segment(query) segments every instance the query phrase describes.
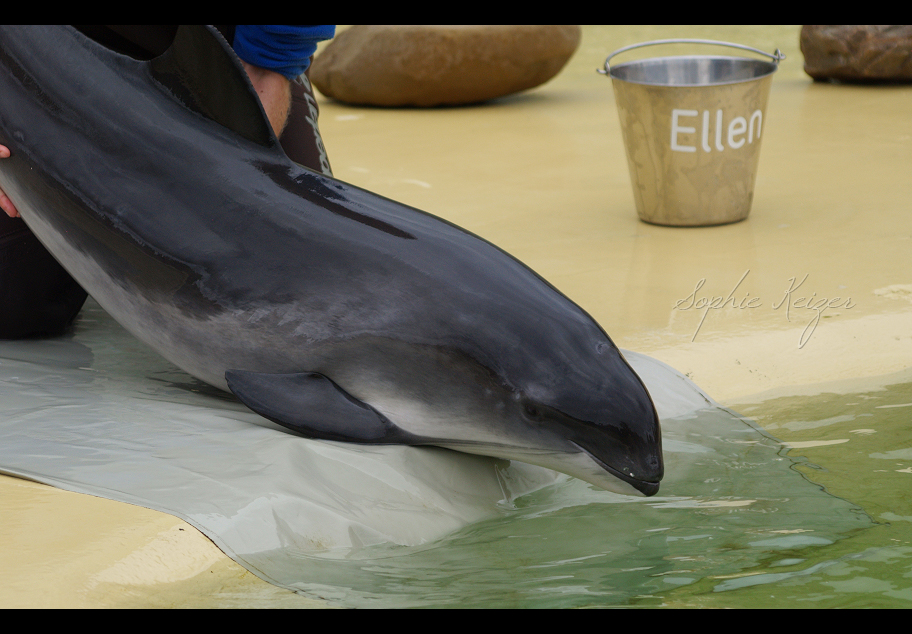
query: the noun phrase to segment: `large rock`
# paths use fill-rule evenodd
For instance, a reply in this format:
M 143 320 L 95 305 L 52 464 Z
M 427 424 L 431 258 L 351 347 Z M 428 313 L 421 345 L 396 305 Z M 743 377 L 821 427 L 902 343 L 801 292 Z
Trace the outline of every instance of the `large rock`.
M 568 61 L 579 45 L 581 34 L 579 26 L 491 25 L 454 26 L 387 25 L 383 26 L 353 26 L 341 32 L 314 60 L 310 73 L 311 82 L 326 96 L 350 104 L 382 106 L 431 106 L 476 103 L 522 91 L 541 85 L 556 75 Z
M 800 36 L 800 47 L 805 59 L 805 71 L 816 80 L 833 79 L 843 81 L 912 81 L 912 25 L 803 25 Z

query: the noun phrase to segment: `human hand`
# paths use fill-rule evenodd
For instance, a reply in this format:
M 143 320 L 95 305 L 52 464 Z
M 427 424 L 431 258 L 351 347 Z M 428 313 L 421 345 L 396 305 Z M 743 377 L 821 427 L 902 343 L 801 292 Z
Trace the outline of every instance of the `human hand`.
M 5 193 L 0 188 L 0 208 L 12 218 L 19 217 L 19 213 L 15 206 Z M 10 151 L 6 146 L 0 145 L 0 159 L 10 157 Z

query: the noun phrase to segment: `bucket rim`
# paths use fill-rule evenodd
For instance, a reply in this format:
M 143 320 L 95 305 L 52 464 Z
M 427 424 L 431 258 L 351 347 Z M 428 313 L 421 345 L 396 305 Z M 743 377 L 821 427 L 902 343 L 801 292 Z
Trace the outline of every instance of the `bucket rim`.
M 623 62 L 612 66 L 607 74 L 613 80 L 634 84 L 674 88 L 678 87 L 687 88 L 720 86 L 751 82 L 764 79 L 775 73 L 778 69 L 778 64 L 770 61 L 738 56 L 710 55 L 672 55 L 674 56 L 653 57 Z M 658 81 L 647 81 L 620 77 L 615 74 L 616 71 L 636 66 L 649 64 L 667 60 L 704 60 L 737 61 L 752 64 L 756 64 L 767 68 L 766 72 L 752 77 L 720 81 L 687 83 L 670 83 Z
M 773 54 L 753 47 L 735 43 L 716 40 L 685 38 L 655 40 L 629 45 L 616 50 L 608 56 L 605 60 L 603 69 L 595 69 L 601 74 L 610 76 L 614 79 L 619 79 L 611 74 L 610 60 L 618 54 L 639 48 L 650 46 L 672 44 L 694 44 L 723 46 L 748 51 L 771 58 L 771 62 L 774 66 L 773 73 L 778 67 L 778 63 L 787 58 L 778 47 Z M 751 81 L 758 78 L 752 78 L 747 80 L 739 80 L 732 82 L 721 82 L 717 84 L 695 84 L 698 85 L 723 85 L 727 83 L 740 83 L 744 81 Z M 753 60 L 752 58 L 741 57 L 733 59 Z M 646 60 L 633 60 L 622 65 L 626 65 L 638 61 Z M 648 59 L 668 59 L 666 58 L 645 58 Z M 689 57 L 685 56 L 670 56 L 675 58 L 680 57 Z M 662 84 L 647 84 L 651 85 L 664 85 Z M 754 60 L 764 62 L 767 60 Z

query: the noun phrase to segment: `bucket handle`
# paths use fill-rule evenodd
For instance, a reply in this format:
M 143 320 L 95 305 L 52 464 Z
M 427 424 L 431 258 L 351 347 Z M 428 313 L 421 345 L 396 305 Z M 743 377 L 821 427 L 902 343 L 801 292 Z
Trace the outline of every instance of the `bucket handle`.
M 749 51 L 772 58 L 775 64 L 785 59 L 785 55 L 778 48 L 771 54 L 755 48 L 743 45 L 721 41 L 701 39 L 664 39 L 662 40 L 655 40 L 627 46 L 619 49 L 610 54 L 605 60 L 604 69 L 597 69 L 597 72 L 607 75 L 610 73 L 609 60 L 613 57 L 621 53 L 634 49 L 647 46 L 666 44 L 682 43 L 718 45 L 736 48 Z

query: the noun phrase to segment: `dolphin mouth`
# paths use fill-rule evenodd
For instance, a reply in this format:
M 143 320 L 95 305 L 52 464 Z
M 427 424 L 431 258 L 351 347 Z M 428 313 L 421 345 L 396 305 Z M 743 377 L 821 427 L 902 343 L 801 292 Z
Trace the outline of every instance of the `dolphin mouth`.
M 659 491 L 660 485 L 660 481 L 653 481 L 643 480 L 626 474 L 612 467 L 604 462 L 580 445 L 572 441 L 569 441 L 582 452 L 589 456 L 597 464 L 611 475 L 620 480 L 628 484 L 645 496 L 653 496 Z

